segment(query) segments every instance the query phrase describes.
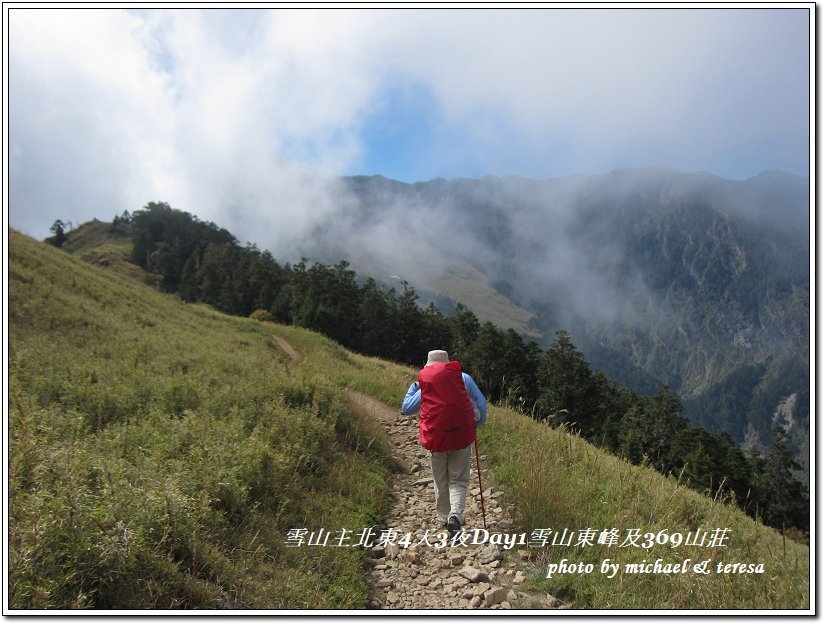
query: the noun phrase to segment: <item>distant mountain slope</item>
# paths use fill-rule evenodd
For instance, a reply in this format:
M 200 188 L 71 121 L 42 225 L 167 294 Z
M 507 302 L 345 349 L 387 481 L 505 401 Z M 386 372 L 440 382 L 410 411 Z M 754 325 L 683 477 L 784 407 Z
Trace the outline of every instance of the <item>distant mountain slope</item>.
M 728 430 L 740 443 L 765 444 L 772 421 L 784 414 L 799 447 L 804 447 L 809 420 L 809 280 L 809 181 L 775 171 L 744 181 L 724 180 L 705 173 L 688 174 L 661 169 L 642 169 L 542 181 L 510 177 L 406 184 L 376 176 L 345 179 L 352 199 L 336 221 L 319 227 L 305 250 L 313 256 L 353 259 L 353 267 L 373 275 L 398 274 L 417 288 L 437 291 L 465 302 L 474 288 L 481 307 L 490 287 L 529 316 L 529 328 L 547 341 L 557 328 L 568 329 L 595 368 L 646 393 L 665 383 L 684 396 L 689 417 L 713 430 Z M 456 271 L 468 276 L 466 265 L 478 272 L 475 282 L 463 280 L 459 288 L 438 278 Z
M 412 284 L 424 300 L 433 301 L 446 313 L 451 312 L 446 307 L 458 301 L 468 306 L 482 319 L 503 328 L 511 328 L 536 340 L 542 337 L 541 330 L 534 326 L 534 314 L 516 304 L 498 284 L 492 283 L 490 268 L 478 260 L 483 247 L 462 250 L 467 241 L 466 234 L 441 220 L 450 216 L 449 211 L 433 219 L 421 213 L 430 210 L 438 210 L 442 203 L 438 196 L 439 182 L 409 185 L 379 176 L 346 178 L 344 196 L 341 201 L 342 219 L 319 226 L 303 243 L 302 250 L 306 255 L 330 263 L 345 257 L 359 274 L 371 276 L 389 286 L 396 286 L 402 279 Z M 471 223 L 455 225 L 459 230 L 476 227 L 476 216 L 469 215 Z M 451 212 L 455 207 L 448 203 L 442 205 Z

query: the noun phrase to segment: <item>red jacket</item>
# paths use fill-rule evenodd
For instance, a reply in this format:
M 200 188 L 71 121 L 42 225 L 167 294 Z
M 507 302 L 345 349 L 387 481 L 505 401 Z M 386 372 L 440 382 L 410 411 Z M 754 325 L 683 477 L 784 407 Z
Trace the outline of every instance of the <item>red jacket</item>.
M 472 404 L 463 381 L 459 362 L 453 361 L 444 363 L 436 363 L 425 367 L 417 374 L 421 393 L 420 441 L 424 448 L 433 452 L 453 451 L 465 448 L 475 440 L 475 422 Z

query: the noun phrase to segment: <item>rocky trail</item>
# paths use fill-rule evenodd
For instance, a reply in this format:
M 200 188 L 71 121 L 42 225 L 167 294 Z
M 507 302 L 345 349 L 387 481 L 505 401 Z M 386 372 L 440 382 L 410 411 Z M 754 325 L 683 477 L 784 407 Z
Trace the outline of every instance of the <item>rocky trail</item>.
M 450 540 L 435 515 L 433 482 L 427 451 L 419 444 L 417 417 L 401 415 L 399 408 L 393 408 L 367 395 L 349 390 L 346 397 L 350 404 L 383 424 L 386 429 L 393 456 L 401 468 L 392 478 L 393 504 L 381 527 L 376 527 L 373 543 L 365 559 L 370 596 L 369 609 L 445 610 L 456 609 L 562 609 L 568 607 L 549 594 L 523 590 L 524 582 L 539 573 L 527 545 L 513 543 L 518 535 L 512 527 L 512 511 L 502 501 L 502 492 L 494 488 L 489 471 L 484 471 L 484 455 L 480 456 L 482 473 L 486 528 L 481 507 L 480 491 L 473 448 L 472 473 L 466 504 L 464 532 Z M 278 341 L 295 365 L 303 358 L 279 336 Z M 511 540 L 509 544 L 502 542 L 506 536 Z
M 434 508 L 434 490 L 427 452 L 418 442 L 418 426 L 416 417 L 401 416 L 399 411 L 363 394 L 349 391 L 348 399 L 367 410 L 386 427 L 393 453 L 404 470 L 393 477 L 394 502 L 381 530 L 397 530 L 397 541 L 373 547 L 366 560 L 371 597 L 369 607 L 375 609 L 564 609 L 560 601 L 550 595 L 524 591 L 522 585 L 528 576 L 535 576 L 535 565 L 530 562 L 530 551 L 526 545 L 489 544 L 493 535 L 519 536 L 512 527 L 512 510 L 502 503 L 502 492 L 491 487 L 491 475 L 484 474 L 484 456 L 480 455 L 486 517 L 486 530 L 479 495 L 480 491 L 473 448 L 472 474 L 465 512 L 464 544 L 459 535 L 454 541 L 443 538 L 446 534 L 437 519 Z

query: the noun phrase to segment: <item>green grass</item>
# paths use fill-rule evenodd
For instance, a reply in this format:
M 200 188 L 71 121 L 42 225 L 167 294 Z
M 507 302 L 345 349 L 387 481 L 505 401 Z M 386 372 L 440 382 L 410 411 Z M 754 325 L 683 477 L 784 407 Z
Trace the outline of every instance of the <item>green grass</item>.
M 285 547 L 285 535 L 291 527 L 362 527 L 377 523 L 384 513 L 391 462 L 385 446 L 368 444 L 369 427 L 345 405 L 342 388 L 315 374 L 289 370 L 286 356 L 273 340 L 273 326 L 222 315 L 202 306 L 193 306 L 11 231 L 9 255 L 9 456 L 9 605 L 13 609 L 141 608 L 357 608 L 366 604 L 360 549 L 298 549 Z M 326 348 L 337 354 L 336 347 L 322 341 L 314 355 L 321 359 Z
M 495 478 L 517 510 L 516 520 L 520 531 L 550 528 L 562 534 L 564 529 L 577 532 L 569 545 L 533 546 L 533 587 L 570 602 L 575 608 L 598 609 L 806 609 L 810 608 L 809 547 L 782 538 L 777 532 L 752 520 L 732 504 L 699 493 L 651 469 L 627 463 L 596 448 L 579 437 L 541 425 L 522 415 L 506 410 L 493 410 L 489 426 L 481 430 L 480 445 L 494 467 Z M 689 558 L 693 564 L 709 559 L 713 574 L 624 573 L 626 564 L 657 561 L 675 564 Z M 709 534 L 717 528 L 729 530 L 722 547 L 686 546 L 684 541 L 676 547 L 666 537 L 673 534 L 687 535 L 700 529 Z M 592 529 L 598 533 L 618 528 L 619 544 L 576 544 L 583 531 Z M 765 573 L 748 575 L 716 573 L 718 562 L 763 564 Z M 546 579 L 549 564 L 562 562 L 593 564 L 593 574 L 556 574 Z M 620 546 L 632 528 L 658 536 L 663 545 L 642 537 L 637 544 L 653 543 L 651 548 Z M 606 559 L 619 564 L 621 572 L 610 579 L 600 572 L 601 562 Z
M 158 292 L 116 263 L 98 266 L 11 231 L 9 249 L 9 608 L 14 609 L 110 608 L 115 609 L 352 609 L 366 606 L 366 590 L 359 548 L 287 548 L 285 536 L 291 528 L 360 528 L 379 523 L 388 506 L 388 482 L 393 465 L 382 428 L 345 400 L 349 388 L 398 406 L 416 370 L 351 353 L 320 335 L 302 329 L 230 317 Z M 516 508 L 516 530 L 606 530 L 683 533 L 700 529 L 729 528 L 727 546 L 715 549 L 659 545 L 649 550 L 601 545 L 532 547 L 530 587 L 585 609 L 809 609 L 809 550 L 746 517 L 733 506 L 699 494 L 650 469 L 630 465 L 561 430 L 554 430 L 510 410 L 494 407 L 478 438 L 491 478 Z M 609 580 L 597 570 L 606 558 L 621 564 L 661 559 L 674 563 L 684 559 L 764 563 L 764 575 L 623 574 Z M 595 573 L 545 578 L 548 564 L 564 560 L 594 564 Z M 305 357 L 292 363 L 273 338 L 280 335 Z M 110 243 L 103 238 L 78 252 L 94 264 L 95 250 Z
M 151 282 L 155 279 L 148 275 L 138 266 L 129 261 L 133 245 L 132 240 L 131 226 L 123 223 L 115 225 L 95 219 L 67 233 L 66 240 L 63 245 L 63 249 L 78 256 L 87 262 L 101 266 L 108 267 L 126 276 L 143 281 Z

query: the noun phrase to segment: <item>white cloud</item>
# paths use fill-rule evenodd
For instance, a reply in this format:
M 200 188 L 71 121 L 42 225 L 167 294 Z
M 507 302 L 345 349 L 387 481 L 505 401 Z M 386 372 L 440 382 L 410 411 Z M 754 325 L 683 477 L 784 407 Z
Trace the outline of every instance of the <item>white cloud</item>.
M 174 206 L 219 222 L 222 214 L 248 199 L 247 209 L 304 213 L 327 210 L 329 203 L 307 189 L 309 209 L 295 190 L 307 188 L 307 172 L 281 161 L 280 150 L 300 151 L 307 140 L 315 145 L 308 163 L 338 174 L 358 148 L 350 125 L 369 95 L 363 83 L 335 70 L 342 54 L 324 44 L 315 51 L 293 36 L 290 14 L 264 14 L 268 19 L 262 26 L 249 22 L 242 13 L 229 15 L 243 48 L 234 47 L 234 40 L 217 41 L 215 36 L 227 22 L 222 12 L 160 11 L 144 14 L 119 11 L 70 11 L 14 11 L 11 22 L 11 60 L 10 147 L 15 159 L 11 166 L 11 224 L 41 237 L 52 219 L 70 216 L 75 223 L 95 217 L 107 218 L 126 209 L 133 210 L 152 200 L 167 200 Z M 247 233 L 260 233 L 254 226 Z
M 799 90 L 804 91 L 804 13 L 789 21 L 786 13 L 726 11 L 484 10 L 148 10 L 10 9 L 10 224 L 42 237 L 55 217 L 77 222 L 139 208 L 148 201 L 162 200 L 233 230 L 235 222 L 248 225 L 236 234 L 264 244 L 278 244 L 307 232 L 313 220 L 332 218 L 340 197 L 326 195 L 327 180 L 311 186 L 308 170 L 339 175 L 364 157 L 363 128 L 389 84 L 416 83 L 433 96 L 440 119 L 426 157 L 432 170 L 486 166 L 484 173 L 519 173 L 511 168 L 533 159 L 551 176 L 647 164 L 713 169 L 747 157 L 755 165 L 757 152 L 782 152 L 785 163 L 805 135 L 806 119 L 799 113 Z
M 35 233 L 41 234 L 45 219 L 65 218 L 69 211 L 75 223 L 94 216 L 107 218 L 114 214 L 114 208 L 128 202 L 144 180 L 166 161 L 160 138 L 168 131 L 168 111 L 163 97 L 153 96 L 166 90 L 165 77 L 147 68 L 145 51 L 135 38 L 136 21 L 125 12 L 17 10 L 10 18 L 10 148 L 17 156 L 10 164 L 11 221 L 18 217 Z M 26 219 L 33 211 L 42 220 L 36 221 Z

